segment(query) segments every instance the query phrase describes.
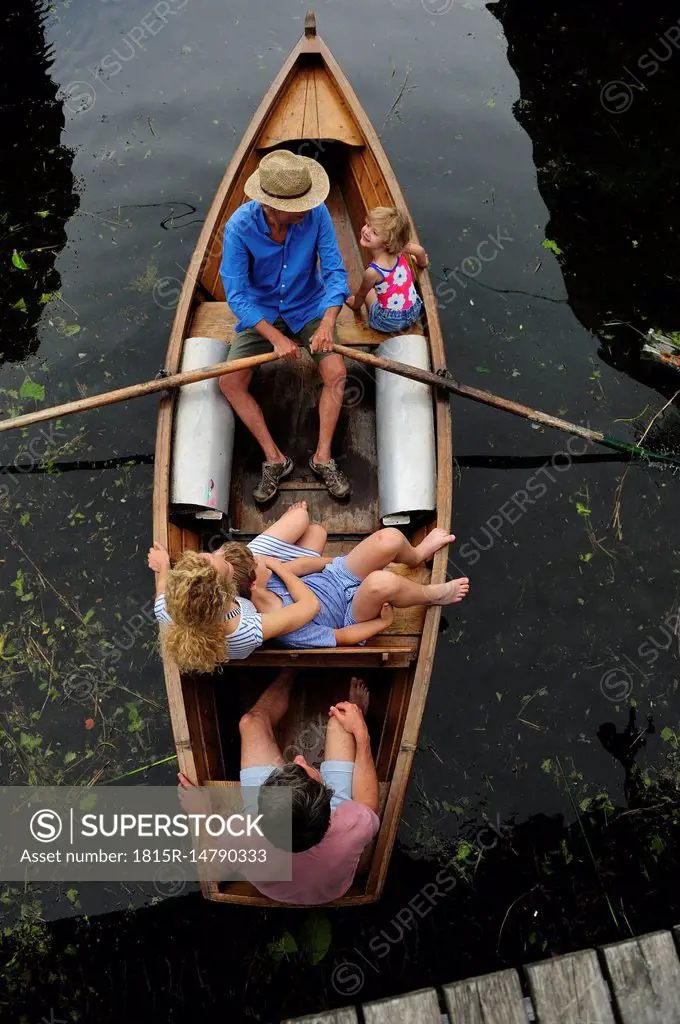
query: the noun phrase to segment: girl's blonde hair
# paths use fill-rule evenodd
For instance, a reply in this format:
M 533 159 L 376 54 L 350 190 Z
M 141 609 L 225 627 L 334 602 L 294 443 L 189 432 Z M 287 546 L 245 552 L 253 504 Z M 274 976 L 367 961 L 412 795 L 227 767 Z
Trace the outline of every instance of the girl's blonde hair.
M 373 208 L 367 215 L 367 220 L 372 227 L 378 228 L 385 239 L 385 247 L 390 254 L 396 255 L 402 251 L 410 239 L 411 233 L 410 225 L 407 216 L 401 211 L 394 207 L 381 207 Z
M 240 596 L 250 598 L 256 575 L 256 565 L 254 556 L 245 544 L 237 542 L 229 542 L 222 545 L 219 551 L 232 566 L 234 571 L 233 582 Z
M 212 564 L 195 552 L 185 552 L 168 572 L 165 594 L 167 610 L 173 622 L 161 630 L 161 646 L 163 653 L 175 661 L 181 672 L 212 672 L 219 665 L 228 662 L 225 626 L 225 616 L 236 595 L 236 585 L 231 581 L 226 581 L 216 570 Z

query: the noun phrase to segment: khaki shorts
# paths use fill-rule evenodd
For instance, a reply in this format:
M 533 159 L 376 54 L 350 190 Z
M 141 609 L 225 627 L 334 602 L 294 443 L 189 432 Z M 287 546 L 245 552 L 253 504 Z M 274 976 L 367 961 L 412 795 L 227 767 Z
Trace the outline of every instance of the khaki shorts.
M 253 327 L 240 332 L 235 333 L 228 352 L 227 361 L 272 352 L 274 347 Z M 278 317 L 272 325 L 287 337 L 297 342 L 299 346 L 304 347 L 309 351 L 312 336 L 321 324 L 321 318 L 312 320 L 305 324 L 297 334 L 293 334 L 289 327 L 282 318 Z M 330 352 L 309 352 L 317 364 L 326 357 L 336 353 Z M 333 338 L 335 344 L 339 343 L 337 329 L 334 325 Z

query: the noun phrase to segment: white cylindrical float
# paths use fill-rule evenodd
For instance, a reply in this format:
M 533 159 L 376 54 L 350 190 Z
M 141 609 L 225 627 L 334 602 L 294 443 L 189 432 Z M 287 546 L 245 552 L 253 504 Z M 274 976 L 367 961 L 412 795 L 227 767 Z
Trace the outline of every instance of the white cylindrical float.
M 376 427 L 378 462 L 379 516 L 384 525 L 409 524 L 414 513 L 436 510 L 436 455 L 433 401 L 430 387 L 383 370 L 376 370 Z M 421 335 L 404 335 L 389 338 L 378 346 L 377 355 L 425 370 L 431 369 L 427 339 Z
M 228 512 L 235 426 L 235 418 L 231 407 L 219 389 L 218 378 L 214 378 L 180 387 L 175 413 L 171 481 L 171 504 L 174 512 L 193 513 L 198 519 L 219 519 Z M 226 360 L 228 347 L 226 343 L 213 338 L 195 337 L 185 340 L 180 371 L 187 371 L 213 365 Z

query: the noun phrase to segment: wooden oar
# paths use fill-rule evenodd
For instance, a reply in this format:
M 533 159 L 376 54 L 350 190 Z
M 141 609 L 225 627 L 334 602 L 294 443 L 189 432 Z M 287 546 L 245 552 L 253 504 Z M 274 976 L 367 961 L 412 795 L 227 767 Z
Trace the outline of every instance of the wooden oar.
M 263 354 L 221 363 L 152 380 L 138 385 L 134 385 L 23 415 L 0 421 L 0 432 L 27 426 L 43 421 L 66 416 L 113 404 L 168 389 L 209 379 L 240 370 L 252 368 L 279 358 L 275 352 Z
M 606 435 L 601 432 L 562 419 L 480 389 L 463 384 L 448 375 L 442 375 L 421 369 L 393 360 L 375 356 L 349 346 L 333 345 L 334 351 L 345 357 L 452 393 L 479 403 L 500 409 L 540 424 L 584 438 L 601 445 L 629 454 L 633 457 L 669 463 L 680 466 L 680 459 L 673 456 L 651 451 Z

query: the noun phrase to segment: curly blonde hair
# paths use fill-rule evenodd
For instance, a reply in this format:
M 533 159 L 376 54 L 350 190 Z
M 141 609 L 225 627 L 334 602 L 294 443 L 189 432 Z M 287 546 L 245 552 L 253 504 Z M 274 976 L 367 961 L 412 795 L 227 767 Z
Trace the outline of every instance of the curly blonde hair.
M 224 579 L 209 561 L 194 552 L 185 552 L 168 572 L 165 594 L 167 611 L 173 622 L 161 630 L 161 647 L 164 654 L 174 660 L 181 672 L 212 672 L 219 665 L 228 662 L 228 650 L 226 642 L 225 617 L 237 593 L 235 583 Z
M 373 227 L 379 230 L 385 239 L 385 248 L 391 255 L 396 255 L 402 251 L 410 239 L 411 231 L 408 218 L 403 212 L 394 207 L 376 207 L 368 212 L 367 221 Z
M 245 544 L 237 542 L 229 542 L 222 545 L 219 551 L 232 566 L 234 571 L 233 581 L 238 590 L 238 594 L 243 597 L 250 598 L 256 575 L 256 566 L 255 559 L 251 551 Z

